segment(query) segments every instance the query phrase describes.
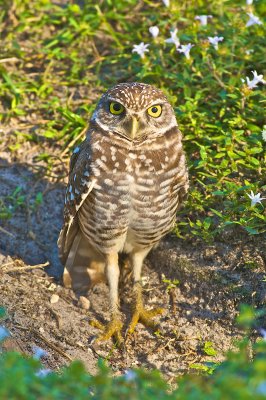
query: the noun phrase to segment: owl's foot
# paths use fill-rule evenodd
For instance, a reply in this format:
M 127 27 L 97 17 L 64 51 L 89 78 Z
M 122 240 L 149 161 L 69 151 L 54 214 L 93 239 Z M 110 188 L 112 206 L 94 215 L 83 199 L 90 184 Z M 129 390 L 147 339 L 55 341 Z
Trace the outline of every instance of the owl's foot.
M 133 315 L 127 332 L 128 334 L 132 334 L 133 333 L 138 322 L 142 323 L 144 325 L 153 329 L 156 329 L 157 325 L 155 321 L 152 320 L 152 318 L 163 313 L 163 309 L 162 308 L 158 308 L 151 310 L 145 310 L 144 305 L 143 307 L 142 292 L 142 288 L 140 283 L 136 282 L 134 286 L 133 292 L 134 300 Z
M 123 324 L 120 317 L 121 316 L 116 315 L 112 316 L 111 320 L 106 326 L 103 324 L 96 320 L 91 320 L 90 325 L 99 329 L 103 331 L 103 333 L 98 336 L 95 342 L 106 341 L 113 337 L 115 341 L 119 346 L 123 341 L 123 339 L 121 333 L 123 325 Z
M 128 334 L 132 334 L 134 331 L 138 322 L 142 323 L 145 326 L 151 328 L 155 330 L 158 324 L 152 319 L 154 317 L 163 313 L 163 309 L 162 308 L 158 308 L 150 310 L 145 310 L 142 304 L 141 305 L 137 305 L 134 312 L 127 332 Z

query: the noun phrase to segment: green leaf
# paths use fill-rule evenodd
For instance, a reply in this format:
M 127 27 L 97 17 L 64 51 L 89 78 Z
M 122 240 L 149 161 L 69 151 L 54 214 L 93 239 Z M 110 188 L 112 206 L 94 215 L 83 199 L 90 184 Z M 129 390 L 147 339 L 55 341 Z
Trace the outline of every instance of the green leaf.
M 1 307 L 0 308 L 0 319 L 7 317 L 6 316 L 6 312 L 5 308 Z
M 213 347 L 213 343 L 209 341 L 208 341 L 204 343 L 203 351 L 208 355 L 210 356 L 214 356 L 218 353 L 217 352 Z
M 256 229 L 249 227 L 245 226 L 247 227 L 244 227 L 246 231 L 250 234 L 255 235 L 259 234 L 260 232 Z

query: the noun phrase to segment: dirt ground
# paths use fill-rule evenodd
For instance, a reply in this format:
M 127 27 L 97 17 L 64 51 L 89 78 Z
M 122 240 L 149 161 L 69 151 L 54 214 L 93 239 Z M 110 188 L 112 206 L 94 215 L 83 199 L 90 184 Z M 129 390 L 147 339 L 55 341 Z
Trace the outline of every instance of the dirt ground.
M 12 338 L 6 342 L 6 348 L 15 348 L 27 354 L 32 354 L 34 344 L 47 350 L 48 354 L 43 363 L 48 367 L 57 369 L 75 359 L 82 360 L 90 373 L 95 373 L 99 357 L 106 359 L 116 374 L 132 367 L 143 367 L 160 369 L 170 382 L 176 375 L 188 370 L 191 365 L 208 361 L 217 362 L 223 359 L 226 351 L 234 346 L 234 341 L 242 335 L 235 322 L 240 303 L 259 305 L 265 304 L 265 271 L 266 251 L 265 244 L 258 239 L 233 231 L 223 234 L 216 243 L 206 244 L 196 239 L 185 241 L 170 235 L 151 253 L 144 266 L 143 275 L 145 302 L 148 307 L 159 306 L 164 308 L 164 314 L 158 319 L 158 330 L 155 334 L 139 324 L 135 333 L 120 349 L 110 342 L 95 344 L 94 339 L 99 331 L 89 325 L 89 321 L 96 318 L 102 321 L 108 321 L 108 288 L 103 284 L 96 287 L 89 294 L 90 306 L 88 310 L 83 308 L 82 303 L 71 291 L 63 287 L 61 280 L 62 269 L 57 253 L 57 238 L 62 222 L 62 214 L 65 185 L 64 180 L 48 179 L 42 176 L 40 164 L 34 162 L 34 158 L 40 151 L 39 146 L 27 143 L 12 155 L 6 148 L 10 138 L 1 132 L 4 138 L 0 144 L 0 204 L 12 207 L 12 218 L 0 220 L 0 305 L 6 308 L 7 316 L 2 323 L 12 333 Z M 121 305 L 126 327 L 130 317 L 130 284 L 126 283 L 120 291 Z M 23 203 L 14 207 L 14 200 L 8 198 L 20 186 L 20 193 L 25 196 Z M 206 342 L 210 342 L 217 352 L 216 356 L 207 355 L 203 348 Z M 174 289 L 169 290 L 169 281 L 176 280 L 180 281 Z M 41 192 L 44 197 L 40 205 L 36 204 L 36 195 Z M 65 169 L 59 164 L 57 174 L 64 173 Z M 41 268 L 24 268 L 48 263 Z

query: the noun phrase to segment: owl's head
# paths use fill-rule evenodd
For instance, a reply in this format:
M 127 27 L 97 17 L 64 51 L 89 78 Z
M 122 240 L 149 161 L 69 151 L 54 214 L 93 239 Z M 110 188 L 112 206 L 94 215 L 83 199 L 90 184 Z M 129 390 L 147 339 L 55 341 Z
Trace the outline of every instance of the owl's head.
M 141 83 L 120 83 L 107 91 L 101 98 L 93 115 L 91 120 L 97 123 L 104 130 L 115 133 L 129 140 L 139 141 L 151 136 L 161 136 L 168 130 L 178 125 L 172 108 L 162 91 L 150 85 Z

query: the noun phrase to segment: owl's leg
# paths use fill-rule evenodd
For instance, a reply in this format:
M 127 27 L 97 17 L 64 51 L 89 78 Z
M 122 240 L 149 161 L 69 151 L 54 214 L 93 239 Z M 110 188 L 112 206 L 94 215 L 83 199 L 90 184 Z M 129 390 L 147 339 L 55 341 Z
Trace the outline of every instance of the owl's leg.
M 151 319 L 157 315 L 162 314 L 163 310 L 164 309 L 158 308 L 151 310 L 145 310 L 143 303 L 142 292 L 142 287 L 140 279 L 141 279 L 141 272 L 143 261 L 146 256 L 150 250 L 150 248 L 140 252 L 131 254 L 131 259 L 133 270 L 134 285 L 133 290 L 133 315 L 127 332 L 129 334 L 133 333 L 138 322 L 140 322 L 147 327 L 156 328 L 156 323 Z
M 117 342 L 120 343 L 123 341 L 121 333 L 122 328 L 123 324 L 121 319 L 121 315 L 119 309 L 118 288 L 119 276 L 118 253 L 113 253 L 107 256 L 106 271 L 106 276 L 109 287 L 110 303 L 111 319 L 109 323 L 105 326 L 97 321 L 94 321 L 90 324 L 104 331 L 97 339 L 97 341 L 104 341 L 114 337 Z

